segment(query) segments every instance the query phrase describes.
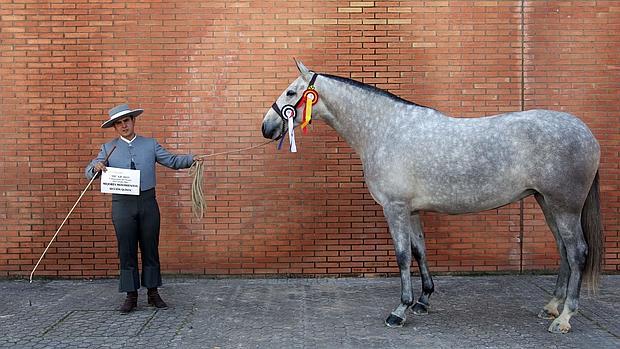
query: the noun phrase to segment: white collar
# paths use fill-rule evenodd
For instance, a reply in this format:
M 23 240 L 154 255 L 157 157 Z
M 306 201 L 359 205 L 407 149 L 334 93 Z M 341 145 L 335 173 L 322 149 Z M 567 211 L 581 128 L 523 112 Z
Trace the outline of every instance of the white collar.
M 137 135 L 135 134 L 134 133 L 134 137 L 130 140 L 127 139 L 122 136 L 120 136 L 121 139 L 127 143 L 130 144 L 136 139 Z

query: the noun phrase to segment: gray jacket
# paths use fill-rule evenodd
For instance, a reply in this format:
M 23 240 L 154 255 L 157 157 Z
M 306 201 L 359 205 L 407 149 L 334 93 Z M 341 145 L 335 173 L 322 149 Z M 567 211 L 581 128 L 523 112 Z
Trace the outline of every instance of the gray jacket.
M 135 169 L 140 170 L 140 190 L 145 191 L 154 188 L 156 184 L 156 179 L 155 162 L 172 169 L 178 169 L 187 168 L 191 166 L 193 162 L 193 155 L 189 154 L 185 155 L 176 155 L 169 152 L 165 149 L 154 139 L 140 136 L 136 136 L 136 138 L 129 144 L 121 139 L 117 138 L 103 145 L 97 157 L 88 164 L 85 169 L 85 174 L 88 179 L 92 179 L 94 175 L 94 164 L 104 161 L 108 153 L 116 145 L 115 149 L 105 165 L 109 167 L 131 169 L 131 162 L 135 163 Z

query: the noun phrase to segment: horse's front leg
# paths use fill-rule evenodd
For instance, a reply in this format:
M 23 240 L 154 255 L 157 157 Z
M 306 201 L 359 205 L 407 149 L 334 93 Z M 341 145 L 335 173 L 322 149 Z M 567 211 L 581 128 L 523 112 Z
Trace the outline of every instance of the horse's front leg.
M 411 243 L 413 255 L 417 262 L 419 267 L 422 284 L 422 292 L 418 300 L 413 307 L 413 314 L 420 315 L 428 314 L 428 309 L 430 306 L 430 297 L 434 290 L 434 284 L 428 268 L 425 247 L 424 237 L 418 212 L 411 215 L 412 228 Z
M 412 228 L 409 209 L 404 203 L 389 203 L 384 206 L 384 213 L 387 220 L 391 236 L 394 244 L 396 257 L 400 272 L 401 282 L 401 302 L 391 313 L 389 317 L 385 320 L 385 324 L 390 327 L 402 327 L 406 319 L 405 311 L 413 304 L 413 294 L 410 273 L 410 268 L 412 255 L 410 238 L 412 233 Z

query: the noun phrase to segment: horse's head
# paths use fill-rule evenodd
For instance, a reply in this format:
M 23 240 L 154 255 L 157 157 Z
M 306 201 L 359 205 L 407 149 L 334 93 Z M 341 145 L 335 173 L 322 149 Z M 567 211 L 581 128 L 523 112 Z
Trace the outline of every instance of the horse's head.
M 262 132 L 264 137 L 270 139 L 276 139 L 282 137 L 287 130 L 289 118 L 293 118 L 293 122 L 294 128 L 304 122 L 302 112 L 303 108 L 304 94 L 310 85 L 313 85 L 316 74 L 310 70 L 299 61 L 295 60 L 298 69 L 301 75 L 290 84 L 278 98 L 273 105 L 267 112 L 264 117 L 262 125 Z

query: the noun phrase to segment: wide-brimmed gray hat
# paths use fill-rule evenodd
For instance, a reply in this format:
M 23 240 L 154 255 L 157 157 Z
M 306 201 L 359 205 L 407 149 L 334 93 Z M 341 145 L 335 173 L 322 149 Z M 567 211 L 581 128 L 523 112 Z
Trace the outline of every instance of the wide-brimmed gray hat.
M 136 117 L 140 115 L 144 110 L 140 109 L 131 110 L 127 104 L 121 104 L 109 110 L 108 115 L 109 113 L 109 120 L 105 121 L 101 126 L 101 128 L 108 128 L 113 126 L 114 122 L 120 118 L 128 116 Z

